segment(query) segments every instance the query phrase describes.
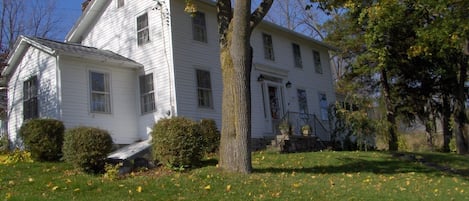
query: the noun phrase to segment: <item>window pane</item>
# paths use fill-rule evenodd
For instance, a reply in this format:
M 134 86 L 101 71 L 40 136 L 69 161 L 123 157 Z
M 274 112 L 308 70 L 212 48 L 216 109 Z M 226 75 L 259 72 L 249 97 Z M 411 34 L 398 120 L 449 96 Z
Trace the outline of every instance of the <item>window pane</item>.
M 124 6 L 125 1 L 123 0 L 118 0 L 118 4 L 117 7 L 119 8 Z
M 90 106 L 91 112 L 102 112 L 109 113 L 111 112 L 110 107 L 110 90 L 109 83 L 108 74 L 95 72 L 90 72 L 90 83 L 91 87 L 90 98 Z
M 105 82 L 104 78 L 104 74 L 100 73 L 91 72 L 91 81 L 92 91 L 99 91 L 104 92 L 105 90 L 105 86 L 104 82 Z
M 271 35 L 265 34 L 263 34 L 263 40 L 264 50 L 265 58 L 271 60 L 275 60 L 273 46 L 272 39 Z
M 307 100 L 307 95 L 305 90 L 299 89 L 298 88 L 297 92 L 299 108 L 299 113 L 307 114 L 309 113 L 308 109 Z
M 212 98 L 212 93 L 210 76 L 210 72 L 208 71 L 200 70 L 196 70 L 197 83 L 198 91 L 198 103 L 199 107 L 213 107 Z
M 151 112 L 156 110 L 154 93 L 153 78 L 153 74 L 150 74 L 146 75 L 140 76 L 140 83 L 141 103 L 141 111 L 142 113 L 146 113 Z
M 38 104 L 37 97 L 38 95 L 37 78 L 38 77 L 34 76 L 24 82 L 23 83 L 23 119 L 25 120 L 39 117 Z
M 193 39 L 202 42 L 207 42 L 206 24 L 205 21 L 205 14 L 200 12 L 196 12 L 194 16 L 192 17 L 193 35 Z
M 147 13 L 146 13 L 138 17 L 137 18 L 137 41 L 138 45 L 141 45 L 149 42 L 150 41 L 149 32 L 148 17 Z
M 328 120 L 328 106 L 326 94 L 320 93 L 319 95 L 320 101 L 319 99 L 320 107 L 320 112 L 321 120 Z
M 321 74 L 322 74 L 322 68 L 321 63 L 320 56 L 319 52 L 315 51 L 313 51 L 313 56 L 314 62 L 315 72 Z
M 295 67 L 300 67 L 301 69 L 302 65 L 301 55 L 300 46 L 297 44 L 293 43 L 292 45 L 294 58 L 293 57 L 294 61 Z

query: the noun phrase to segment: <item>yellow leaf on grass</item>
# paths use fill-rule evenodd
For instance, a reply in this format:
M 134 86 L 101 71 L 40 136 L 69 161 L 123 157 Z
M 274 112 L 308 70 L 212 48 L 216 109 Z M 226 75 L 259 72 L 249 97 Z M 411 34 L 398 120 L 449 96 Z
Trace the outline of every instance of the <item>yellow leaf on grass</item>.
M 67 179 L 66 178 L 65 183 L 68 183 L 66 184 L 73 182 L 69 179 Z
M 231 185 L 227 185 L 226 187 L 226 191 L 229 191 L 227 192 L 231 191 Z
M 74 191 L 75 192 L 77 192 L 81 190 L 79 188 L 75 188 Z
M 210 187 L 212 186 L 208 185 L 203 188 L 206 190 L 210 190 L 212 188 Z
M 142 192 L 142 187 L 140 186 L 138 186 L 136 190 L 139 194 L 140 193 Z
M 58 189 L 59 187 L 58 186 L 54 186 L 52 189 L 52 191 L 54 191 Z
M 33 178 L 29 177 L 28 180 L 29 182 L 33 182 L 35 180 Z

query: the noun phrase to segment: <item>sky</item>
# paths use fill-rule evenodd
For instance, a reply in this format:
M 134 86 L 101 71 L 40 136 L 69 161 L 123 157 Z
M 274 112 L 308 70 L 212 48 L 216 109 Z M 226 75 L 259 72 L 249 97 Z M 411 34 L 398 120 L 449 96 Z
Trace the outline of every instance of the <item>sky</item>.
M 56 38 L 60 40 L 64 40 L 67 33 L 68 33 L 80 16 L 82 12 L 81 9 L 81 4 L 84 0 L 57 0 L 57 10 L 56 14 L 61 20 L 60 31 L 56 37 Z

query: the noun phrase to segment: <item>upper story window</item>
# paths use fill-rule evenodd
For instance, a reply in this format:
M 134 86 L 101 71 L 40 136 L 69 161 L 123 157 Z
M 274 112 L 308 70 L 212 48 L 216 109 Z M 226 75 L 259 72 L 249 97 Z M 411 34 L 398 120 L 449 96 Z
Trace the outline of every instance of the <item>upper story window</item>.
M 210 72 L 209 71 L 201 70 L 197 69 L 196 72 L 197 85 L 198 101 L 198 106 L 202 108 L 213 108 L 213 104 L 212 91 L 211 85 Z
M 294 63 L 295 67 L 302 68 L 303 64 L 302 63 L 301 53 L 300 46 L 298 44 L 294 43 L 292 43 L 293 55 Z
M 125 0 L 117 0 L 117 8 L 120 8 L 124 6 L 125 4 Z
M 90 111 L 94 113 L 111 113 L 110 91 L 109 78 L 109 74 L 105 73 L 97 72 L 90 72 Z
M 322 75 L 323 71 L 321 63 L 320 53 L 317 51 L 313 50 L 313 57 L 315 72 Z
M 207 43 L 207 34 L 206 27 L 205 14 L 201 12 L 196 12 L 192 18 L 193 37 L 193 41 L 194 40 Z
M 146 13 L 137 17 L 137 35 L 138 45 L 142 45 L 147 43 L 150 41 L 149 32 L 148 14 Z
M 152 74 L 144 75 L 140 76 L 139 80 L 140 82 L 140 86 L 141 106 L 141 110 L 142 114 L 152 112 L 156 110 L 155 101 L 154 91 L 153 74 L 151 73 Z
M 273 46 L 272 37 L 271 35 L 263 33 L 262 35 L 263 41 L 264 53 L 265 59 L 266 59 L 274 61 L 275 59 Z
M 34 76 L 23 82 L 23 119 L 25 120 L 29 119 L 38 118 L 39 117 L 38 108 L 38 91 L 37 76 Z

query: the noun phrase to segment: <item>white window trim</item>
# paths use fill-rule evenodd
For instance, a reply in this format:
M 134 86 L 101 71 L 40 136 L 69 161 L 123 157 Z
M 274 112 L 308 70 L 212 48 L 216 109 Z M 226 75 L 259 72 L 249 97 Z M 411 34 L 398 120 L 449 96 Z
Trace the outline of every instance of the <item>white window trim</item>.
M 135 27 L 136 33 L 137 46 L 143 46 L 151 42 L 150 31 L 150 19 L 149 14 L 148 12 L 144 12 L 139 14 L 135 17 L 135 23 L 136 23 Z M 142 16 L 145 15 L 147 16 L 147 26 L 141 29 L 138 29 L 138 18 Z M 145 31 L 145 29 L 148 30 L 148 40 L 141 43 L 139 43 L 139 34 L 141 31 Z
M 199 67 L 195 67 L 194 69 L 195 83 L 195 92 L 197 103 L 197 108 L 202 109 L 214 109 L 214 95 L 213 84 L 212 79 L 213 75 L 212 71 L 208 68 Z M 200 71 L 198 70 L 208 72 L 210 76 L 210 90 L 209 88 L 210 94 L 210 105 L 208 106 L 200 106 L 199 101 L 199 88 L 197 76 L 197 71 Z M 203 88 L 206 89 L 208 88 Z
M 157 111 L 156 103 L 155 88 L 155 77 L 153 72 L 150 73 L 144 74 L 143 74 L 138 77 L 139 85 L 140 102 L 140 106 L 141 114 L 143 115 L 155 112 L 156 111 Z M 152 79 L 153 90 L 149 91 L 142 94 L 141 87 L 141 82 L 140 78 L 148 76 L 151 75 Z M 153 110 L 145 111 L 144 108 L 144 96 L 149 95 L 150 95 L 153 94 L 153 108 L 154 106 Z
M 203 19 L 204 23 L 203 26 L 199 24 L 195 24 L 194 21 L 195 16 L 191 18 L 192 34 L 192 40 L 195 41 L 202 43 L 208 43 L 208 37 L 207 22 L 206 13 L 200 11 L 196 12 L 199 13 L 203 15 Z M 203 40 L 196 39 L 195 31 L 196 27 L 196 26 L 202 28 L 203 28 L 204 33 Z
M 90 69 L 87 71 L 88 83 L 88 102 L 89 100 L 88 107 L 88 111 L 93 114 L 112 114 L 113 110 L 112 89 L 112 84 L 111 79 L 112 81 L 111 73 L 106 71 L 94 69 Z M 109 111 L 107 112 L 97 111 L 93 111 L 92 108 L 92 95 L 93 93 L 92 88 L 91 77 L 91 73 L 98 73 L 102 74 L 107 75 L 108 86 L 109 90 L 107 93 L 109 96 Z

